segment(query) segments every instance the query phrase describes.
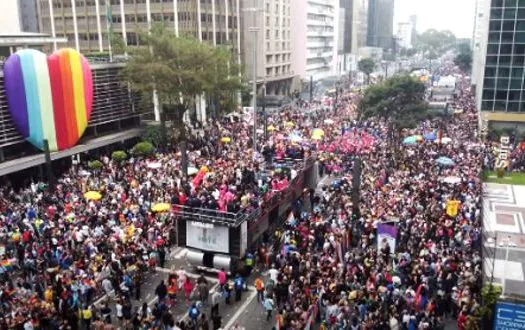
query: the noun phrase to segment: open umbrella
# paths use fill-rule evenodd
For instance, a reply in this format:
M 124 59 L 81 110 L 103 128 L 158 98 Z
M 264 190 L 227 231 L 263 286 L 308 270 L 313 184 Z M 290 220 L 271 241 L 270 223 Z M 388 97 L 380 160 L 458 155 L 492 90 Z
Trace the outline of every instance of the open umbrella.
M 146 166 L 149 168 L 153 169 L 157 169 L 161 167 L 161 163 L 157 162 L 153 162 L 151 163 L 150 163 Z
M 225 143 L 229 143 L 231 142 L 231 138 L 229 137 L 222 137 L 221 140 L 221 142 Z
M 84 194 L 84 198 L 88 200 L 92 200 L 97 201 L 101 199 L 102 197 L 101 193 L 97 191 L 89 191 Z
M 331 119 L 328 119 L 324 120 L 325 125 L 326 124 L 329 124 L 330 125 L 335 123 L 335 121 Z
M 193 175 L 197 174 L 199 170 L 197 168 L 193 167 L 188 167 L 188 175 Z
M 296 124 L 290 121 L 288 121 L 287 123 L 286 121 L 286 126 L 290 127 L 294 127 L 295 125 Z
M 288 140 L 292 142 L 298 143 L 302 141 L 303 139 L 302 137 L 296 134 L 291 134 L 288 136 Z
M 323 138 L 323 136 L 319 135 L 312 135 L 311 139 L 314 140 L 322 140 Z
M 441 143 L 443 144 L 447 144 L 453 141 L 452 140 L 452 139 L 448 137 L 445 137 L 441 139 Z
M 151 209 L 154 212 L 166 212 L 170 210 L 171 210 L 171 205 L 167 203 L 159 203 L 152 206 Z
M 461 182 L 461 178 L 456 176 L 448 176 L 444 178 L 443 177 L 443 182 L 451 184 L 459 184 Z
M 447 157 L 441 156 L 443 157 L 439 157 L 436 161 L 439 165 L 446 166 L 452 166 L 456 163 L 453 160 Z
M 433 132 L 429 133 L 425 134 L 424 133 L 423 138 L 428 141 L 432 141 L 436 140 L 437 137 L 435 133 Z
M 267 129 L 269 132 L 272 132 L 276 130 L 276 127 L 273 125 L 269 125 Z
M 412 145 L 417 144 L 418 141 L 416 136 L 409 136 L 404 139 L 402 143 L 406 145 Z
M 317 135 L 324 136 L 325 134 L 325 133 L 322 129 L 318 128 L 316 128 L 312 130 L 312 136 Z

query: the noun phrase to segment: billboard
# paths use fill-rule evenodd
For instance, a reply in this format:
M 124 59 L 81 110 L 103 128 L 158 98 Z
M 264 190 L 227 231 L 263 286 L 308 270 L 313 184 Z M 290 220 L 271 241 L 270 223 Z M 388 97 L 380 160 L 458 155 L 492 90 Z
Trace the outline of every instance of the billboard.
M 205 223 L 194 221 L 186 221 L 186 233 L 187 237 L 186 242 L 187 246 L 206 251 L 226 253 L 229 253 L 229 228 L 225 226 L 219 226 L 209 223 Z
M 390 247 L 390 253 L 393 254 L 395 253 L 396 240 L 397 236 L 397 229 L 394 225 L 390 225 L 381 223 L 377 225 L 377 250 L 381 250 L 383 243 L 386 242 Z
M 494 330 L 521 330 L 525 329 L 525 305 L 505 302 L 499 302 L 496 304 L 496 308 L 494 320 Z
M 44 140 L 48 140 L 50 151 L 65 150 L 76 145 L 86 129 L 90 118 L 93 104 L 93 82 L 91 70 L 88 62 L 77 50 L 66 48 L 57 51 L 48 57 L 42 52 L 32 49 L 25 49 L 18 51 L 10 56 L 5 63 L 3 68 L 6 94 L 11 117 L 18 132 L 29 142 L 42 151 L 44 148 Z

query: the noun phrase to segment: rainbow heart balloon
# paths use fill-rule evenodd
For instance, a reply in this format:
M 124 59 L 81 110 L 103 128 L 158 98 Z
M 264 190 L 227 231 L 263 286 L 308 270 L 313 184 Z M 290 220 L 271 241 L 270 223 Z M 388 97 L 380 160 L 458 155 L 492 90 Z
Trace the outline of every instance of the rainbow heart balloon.
M 48 140 L 50 150 L 55 151 L 67 149 L 75 146 L 85 131 L 91 115 L 93 100 L 93 83 L 91 70 L 88 62 L 80 53 L 73 49 L 65 48 L 57 51 L 48 57 L 42 52 L 31 49 L 20 50 L 8 58 L 4 65 L 4 83 L 11 117 L 19 133 L 29 142 L 39 149 L 44 150 L 44 139 Z

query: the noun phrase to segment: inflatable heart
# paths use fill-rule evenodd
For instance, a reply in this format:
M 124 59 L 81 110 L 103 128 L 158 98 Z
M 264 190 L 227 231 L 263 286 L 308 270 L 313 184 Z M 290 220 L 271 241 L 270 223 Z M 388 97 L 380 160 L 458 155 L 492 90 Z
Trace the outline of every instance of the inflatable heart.
M 56 151 L 71 148 L 77 143 L 86 129 L 91 114 L 93 101 L 93 86 L 92 75 L 88 61 L 77 50 L 66 48 L 57 51 L 48 57 L 42 52 L 31 49 L 21 50 L 10 56 L 4 65 L 4 83 L 11 117 L 19 133 L 29 142 L 39 149 L 44 150 L 44 139 L 48 140 L 50 151 Z

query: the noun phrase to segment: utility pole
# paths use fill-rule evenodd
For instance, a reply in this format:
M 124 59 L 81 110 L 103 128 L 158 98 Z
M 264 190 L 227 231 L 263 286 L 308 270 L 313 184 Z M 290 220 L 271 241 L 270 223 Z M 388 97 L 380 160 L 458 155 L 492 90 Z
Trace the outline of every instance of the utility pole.
M 43 142 L 45 157 L 46 174 L 48 181 L 48 189 L 50 192 L 54 192 L 55 188 L 55 180 L 54 175 L 52 169 L 52 164 L 49 146 L 49 143 L 47 139 L 44 139 Z
M 252 97 L 253 111 L 253 138 L 254 158 L 257 151 L 257 96 L 257 44 L 258 40 L 257 40 L 259 28 L 257 26 L 257 12 L 261 10 L 261 9 L 257 7 L 243 9 L 246 12 L 253 12 L 253 26 L 248 28 L 248 31 L 253 33 L 253 74 L 252 81 L 253 93 Z
M 310 103 L 314 102 L 313 101 L 313 76 L 310 76 Z
M 266 93 L 266 84 L 264 83 L 262 87 L 263 89 L 262 107 L 262 111 L 264 118 L 264 140 L 267 141 L 268 139 L 268 118 L 265 107 L 266 105 L 266 99 L 265 101 Z

